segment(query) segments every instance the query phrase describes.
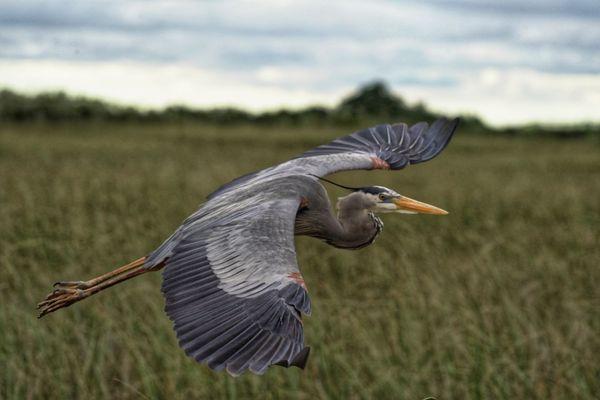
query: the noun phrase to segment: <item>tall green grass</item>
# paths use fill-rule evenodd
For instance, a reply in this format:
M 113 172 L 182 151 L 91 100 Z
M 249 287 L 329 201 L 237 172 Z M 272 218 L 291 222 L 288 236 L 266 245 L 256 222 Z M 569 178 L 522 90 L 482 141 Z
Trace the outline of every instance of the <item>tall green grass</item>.
M 235 379 L 197 364 L 179 349 L 169 321 L 163 313 L 159 274 L 147 274 L 37 321 L 35 305 L 58 279 L 88 279 L 152 251 L 217 186 L 241 174 L 277 163 L 344 132 L 333 131 L 167 126 L 70 125 L 62 126 L 0 126 L 0 399 L 36 399 L 95 398 L 128 399 L 159 398 L 424 399 L 495 398 L 588 399 L 600 396 L 600 147 L 592 142 L 481 137 L 458 134 L 447 150 L 436 160 L 396 172 L 359 172 L 338 174 L 335 178 L 344 183 L 383 185 L 451 211 L 447 217 L 384 215 L 385 230 L 373 246 L 354 252 L 338 250 L 309 238 L 297 239 L 297 254 L 313 303 L 313 316 L 305 320 L 306 343 L 313 347 L 307 370 L 272 368 L 263 376 L 246 375 Z M 332 198 L 342 193 L 330 187 Z

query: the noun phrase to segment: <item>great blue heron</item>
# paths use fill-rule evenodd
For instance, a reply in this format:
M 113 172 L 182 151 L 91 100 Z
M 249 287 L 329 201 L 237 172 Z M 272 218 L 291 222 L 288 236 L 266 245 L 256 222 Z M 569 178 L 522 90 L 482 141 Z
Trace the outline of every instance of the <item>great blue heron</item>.
M 148 255 L 108 273 L 87 281 L 63 281 L 54 284 L 55 289 L 38 306 L 40 317 L 88 297 L 106 288 L 144 273 L 164 268 L 162 289 L 166 302 L 165 311 L 173 322 L 180 345 L 188 355 L 216 370 L 225 370 L 236 376 L 248 370 L 262 375 L 270 365 L 305 367 L 310 347 L 305 347 L 301 314 L 310 314 L 311 306 L 306 287 L 297 263 L 293 235 L 306 235 L 320 239 L 337 248 L 356 249 L 372 244 L 384 224 L 375 214 L 388 212 L 446 214 L 444 210 L 403 196 L 390 189 L 380 186 L 349 188 L 350 193 L 337 201 L 337 218 L 332 212 L 327 192 L 320 182 L 325 175 L 344 170 L 398 169 L 431 159 L 441 152 L 448 143 L 457 127 L 459 121 L 440 118 L 430 126 L 423 122 L 410 126 L 403 123 L 377 126 L 356 132 L 310 150 L 287 162 L 237 178 L 209 195 L 207 201 L 193 214 L 161 245 Z

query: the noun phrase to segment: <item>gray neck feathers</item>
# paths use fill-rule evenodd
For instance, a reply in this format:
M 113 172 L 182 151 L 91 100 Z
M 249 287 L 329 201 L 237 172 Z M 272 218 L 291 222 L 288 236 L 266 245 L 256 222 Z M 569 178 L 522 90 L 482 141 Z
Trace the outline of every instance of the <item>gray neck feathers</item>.
M 299 212 L 296 218 L 295 229 L 295 235 L 306 235 L 320 239 L 335 247 L 350 249 L 357 249 L 371 244 L 384 225 L 370 210 L 374 204 L 374 200 L 364 193 L 355 192 L 339 199 L 337 204 L 338 212 L 337 218 L 332 214 L 330 208 L 322 208 L 309 206 L 307 210 Z
M 337 204 L 339 222 L 346 222 L 361 221 L 368 215 L 370 208 L 374 206 L 375 201 L 369 197 L 369 195 L 359 192 L 354 192 L 346 196 L 339 198 Z
M 338 199 L 337 207 L 338 209 L 338 219 L 341 230 L 335 239 L 329 242 L 334 246 L 348 248 L 360 248 L 370 244 L 374 241 L 376 235 L 380 232 L 383 225 L 380 219 L 375 216 L 370 210 L 374 206 L 375 201 L 371 196 L 361 192 L 354 192 L 346 196 Z

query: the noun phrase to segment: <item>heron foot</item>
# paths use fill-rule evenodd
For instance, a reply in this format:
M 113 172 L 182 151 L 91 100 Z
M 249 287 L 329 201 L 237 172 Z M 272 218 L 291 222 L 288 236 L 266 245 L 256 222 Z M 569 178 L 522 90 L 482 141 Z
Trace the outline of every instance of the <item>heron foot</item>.
M 119 268 L 86 281 L 59 281 L 53 284 L 54 289 L 44 300 L 37 304 L 37 308 L 39 312 L 38 318 L 62 308 L 67 307 L 74 303 L 84 299 L 109 287 L 139 275 L 151 271 L 144 267 L 146 257 L 142 257 L 134 261 Z M 157 267 L 151 270 L 157 270 L 163 267 L 165 263 L 161 263 Z
M 85 282 L 57 282 L 54 286 L 55 288 L 42 302 L 38 303 L 37 308 L 39 313 L 38 318 L 62 308 L 66 307 L 87 297 L 91 294 L 89 291 L 85 290 Z

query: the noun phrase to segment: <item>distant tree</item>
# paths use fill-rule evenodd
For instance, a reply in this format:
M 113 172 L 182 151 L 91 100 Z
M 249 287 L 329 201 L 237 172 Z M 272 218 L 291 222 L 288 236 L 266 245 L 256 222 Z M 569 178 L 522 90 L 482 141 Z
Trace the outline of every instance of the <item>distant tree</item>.
M 383 82 L 377 81 L 365 85 L 360 88 L 354 93 L 347 97 L 338 105 L 334 111 L 334 116 L 336 120 L 351 122 L 377 118 L 388 119 L 398 119 L 402 116 L 407 114 L 408 108 L 406 104 L 402 98 L 393 94 Z

